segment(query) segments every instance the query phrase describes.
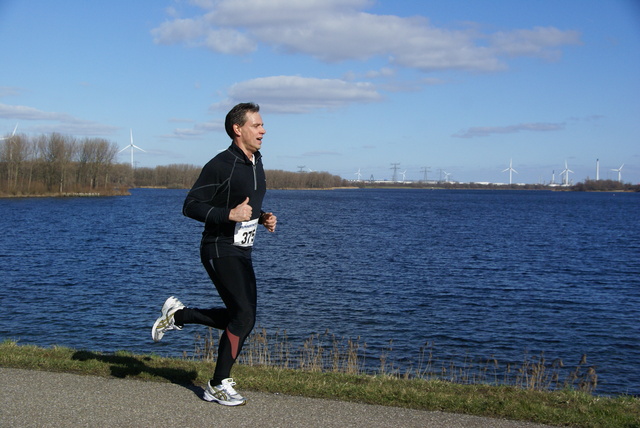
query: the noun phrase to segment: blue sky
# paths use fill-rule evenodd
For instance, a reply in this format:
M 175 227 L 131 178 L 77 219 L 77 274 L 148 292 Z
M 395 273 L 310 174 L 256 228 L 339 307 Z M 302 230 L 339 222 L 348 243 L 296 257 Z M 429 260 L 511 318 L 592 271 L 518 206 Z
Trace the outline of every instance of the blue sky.
M 149 167 L 179 163 L 201 165 L 230 143 L 221 125 L 229 108 L 238 102 L 259 102 L 267 133 L 262 148 L 266 169 L 326 171 L 352 180 L 359 169 L 362 179 L 392 179 L 394 163 L 407 180 L 437 179 L 446 171 L 454 181 L 508 182 L 509 161 L 513 161 L 513 182 L 532 183 L 558 181 L 567 161 L 573 182 L 596 177 L 596 159 L 600 159 L 600 178 L 618 179 L 618 172 L 610 171 L 623 165 L 622 178 L 624 182 L 640 183 L 640 2 L 633 0 L 453 0 L 449 1 L 371 0 L 114 0 L 109 2 L 0 0 L 0 134 L 10 134 L 17 123 L 19 132 L 31 136 L 54 132 L 75 136 L 107 138 L 125 149 L 132 128 L 134 143 L 146 151 L 134 153 L 137 166 Z M 128 163 L 130 154 L 126 150 L 117 160 Z

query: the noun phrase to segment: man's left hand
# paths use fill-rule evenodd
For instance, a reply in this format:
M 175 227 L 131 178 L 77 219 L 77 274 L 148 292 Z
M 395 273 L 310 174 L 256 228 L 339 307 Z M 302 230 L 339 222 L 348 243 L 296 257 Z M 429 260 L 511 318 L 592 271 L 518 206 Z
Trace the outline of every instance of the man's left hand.
M 265 228 L 270 232 L 275 232 L 275 230 L 277 222 L 277 218 L 273 213 L 269 212 L 270 213 L 266 213 L 262 214 L 262 223 Z

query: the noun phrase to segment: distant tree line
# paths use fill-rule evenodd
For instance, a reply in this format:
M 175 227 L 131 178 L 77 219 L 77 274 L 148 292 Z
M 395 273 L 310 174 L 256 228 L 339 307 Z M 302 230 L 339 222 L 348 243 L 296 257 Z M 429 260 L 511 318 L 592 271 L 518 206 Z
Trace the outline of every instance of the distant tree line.
M 172 164 L 165 166 L 157 166 L 153 168 L 146 167 L 142 168 L 136 168 L 134 171 L 134 181 L 131 187 L 148 187 L 171 188 L 190 188 L 199 176 L 201 167 L 187 164 Z
M 30 195 L 80 193 L 110 193 L 127 186 L 126 169 L 113 163 L 118 148 L 115 144 L 103 139 L 78 139 L 54 133 L 49 135 L 44 135 L 30 139 L 20 134 L 5 138 L 0 147 L 0 195 Z
M 640 192 L 640 185 L 634 185 L 630 183 L 625 183 L 615 180 L 594 180 L 588 179 L 583 182 L 578 183 L 572 186 L 571 189 L 577 191 L 627 191 Z
M 102 195 L 125 194 L 134 187 L 190 188 L 198 177 L 202 166 L 174 164 L 152 168 L 131 168 L 130 164 L 114 162 L 119 149 L 115 143 L 99 138 L 78 139 L 54 133 L 31 138 L 19 134 L 6 137 L 0 143 L 0 196 L 64 195 L 69 194 L 98 194 Z M 280 170 L 266 170 L 267 187 L 271 189 L 322 189 L 353 186 L 360 187 L 478 189 L 505 189 L 591 191 L 640 191 L 640 186 L 612 180 L 587 180 L 568 187 L 555 187 L 537 184 L 513 185 L 443 182 L 384 183 L 363 181 L 353 182 L 325 172 L 292 172 Z
M 324 189 L 350 186 L 351 184 L 346 180 L 338 176 L 325 172 L 292 172 L 280 170 L 266 170 L 267 186 L 271 189 Z
M 78 139 L 55 133 L 31 138 L 19 134 L 8 137 L 0 142 L 0 196 L 21 196 L 98 194 L 102 195 L 125 194 L 132 187 L 190 188 L 198 177 L 202 166 L 175 164 L 150 168 L 133 168 L 128 164 L 115 162 L 118 149 L 116 144 L 100 138 Z M 290 172 L 278 170 L 266 170 L 267 186 L 272 189 L 304 188 L 317 189 L 347 186 L 348 182 L 340 177 L 324 172 Z
M 190 188 L 197 178 L 202 166 L 186 165 L 181 165 L 158 166 L 154 168 L 138 168 L 134 171 L 135 187 Z M 265 170 L 268 189 L 323 189 L 348 186 L 348 182 L 340 177 L 324 172 L 291 172 L 279 170 Z
M 417 188 L 440 189 L 474 189 L 497 190 L 546 190 L 569 191 L 617 191 L 640 192 L 640 185 L 635 185 L 612 180 L 592 180 L 588 179 L 571 186 L 555 186 L 543 184 L 511 184 L 477 183 L 439 182 L 409 182 L 405 183 L 361 181 L 353 183 L 353 185 L 362 188 Z

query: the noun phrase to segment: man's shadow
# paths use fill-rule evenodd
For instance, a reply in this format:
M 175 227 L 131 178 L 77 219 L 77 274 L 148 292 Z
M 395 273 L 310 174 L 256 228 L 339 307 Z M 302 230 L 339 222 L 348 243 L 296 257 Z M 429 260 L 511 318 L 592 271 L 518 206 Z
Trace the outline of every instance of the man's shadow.
M 144 357 L 122 356 L 96 353 L 89 351 L 81 350 L 75 352 L 72 357 L 72 360 L 83 361 L 94 360 L 110 364 L 111 376 L 119 378 L 125 378 L 131 376 L 136 376 L 142 373 L 146 373 L 154 377 L 161 377 L 166 379 L 173 383 L 184 387 L 190 390 L 195 394 L 202 398 L 204 390 L 194 385 L 194 382 L 197 378 L 197 371 L 172 368 L 165 368 L 151 367 L 146 365 L 144 361 L 150 361 L 151 357 Z

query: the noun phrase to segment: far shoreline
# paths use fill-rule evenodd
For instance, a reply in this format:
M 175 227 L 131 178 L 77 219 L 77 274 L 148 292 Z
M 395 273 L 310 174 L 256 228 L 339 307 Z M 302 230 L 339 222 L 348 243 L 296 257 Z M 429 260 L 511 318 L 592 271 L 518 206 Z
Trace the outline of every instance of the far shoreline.
M 504 190 L 529 191 L 575 192 L 604 193 L 638 193 L 640 190 L 626 189 L 575 189 L 576 186 L 566 187 L 533 185 L 517 186 L 512 185 L 474 186 L 462 186 L 458 185 L 446 186 L 433 186 L 399 185 L 395 184 L 383 185 L 346 186 L 330 187 L 320 187 L 316 188 L 304 187 L 268 188 L 268 190 L 279 190 L 292 191 L 296 190 L 311 191 L 354 190 L 366 189 L 385 190 L 475 190 L 481 191 L 494 190 L 502 191 Z M 140 189 L 181 190 L 189 191 L 188 188 L 161 186 L 139 186 L 130 188 L 124 191 L 92 192 L 65 192 L 63 193 L 55 192 L 40 194 L 20 194 L 16 195 L 6 194 L 0 194 L 0 199 L 45 198 L 66 198 L 89 197 L 98 197 L 131 196 L 131 190 Z

